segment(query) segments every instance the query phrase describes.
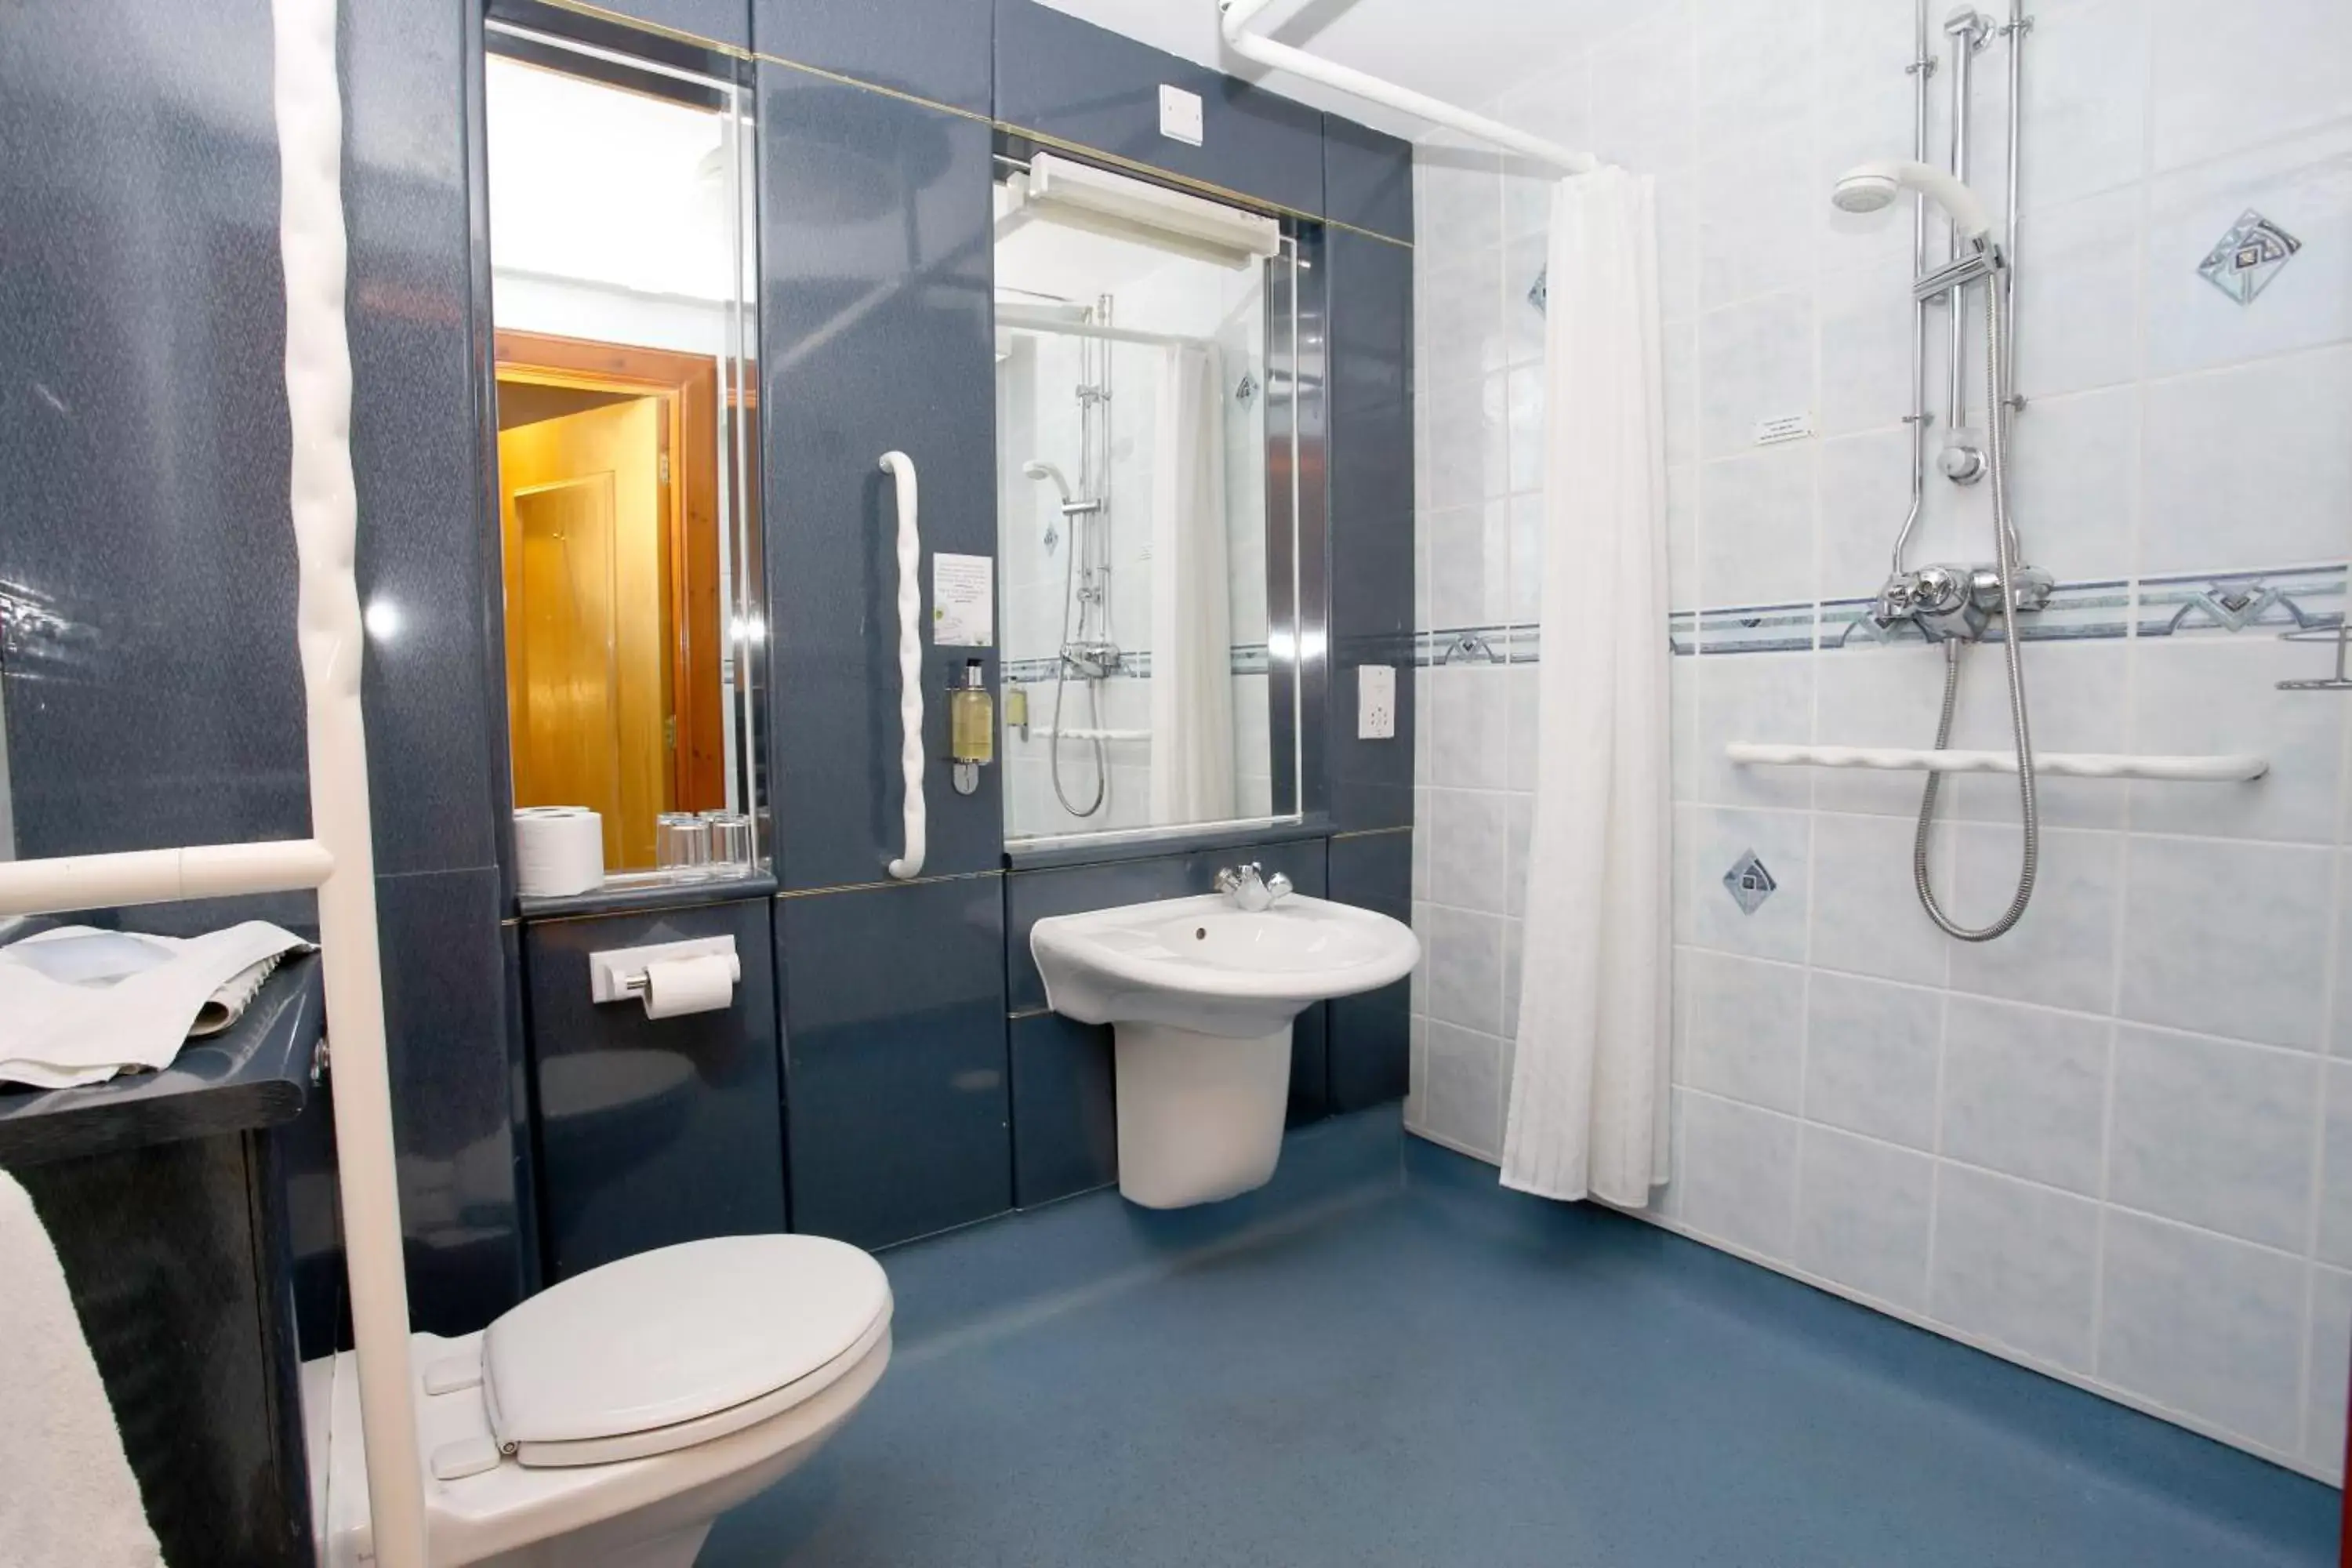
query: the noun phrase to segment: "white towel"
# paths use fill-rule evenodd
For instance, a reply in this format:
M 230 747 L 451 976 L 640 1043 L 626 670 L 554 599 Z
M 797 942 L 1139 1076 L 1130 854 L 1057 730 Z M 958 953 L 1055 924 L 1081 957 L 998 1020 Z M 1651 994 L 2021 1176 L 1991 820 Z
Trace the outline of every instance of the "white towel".
M 301 938 L 267 922 L 249 921 L 191 940 L 66 927 L 28 937 L 0 950 L 0 1078 L 49 1089 L 100 1082 L 128 1068 L 160 1068 L 169 1064 L 192 1033 L 212 1033 L 233 1022 L 284 953 L 310 949 Z
M 0 1171 L 0 1568 L 161 1568 L 163 1555 L 146 1520 L 140 1491 L 49 1238 L 26 1192 L 5 1171 Z

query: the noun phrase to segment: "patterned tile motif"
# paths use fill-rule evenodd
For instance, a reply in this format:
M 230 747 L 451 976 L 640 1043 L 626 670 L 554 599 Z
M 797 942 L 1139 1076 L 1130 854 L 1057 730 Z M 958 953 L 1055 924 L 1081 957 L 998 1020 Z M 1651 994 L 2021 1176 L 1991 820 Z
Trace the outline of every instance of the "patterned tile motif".
M 2235 225 L 2221 237 L 2197 268 L 2200 274 L 2241 304 L 2251 304 L 2301 247 L 2301 242 L 2251 208 L 2241 215 Z
M 1777 883 L 1764 864 L 1751 849 L 1744 854 L 1724 876 L 1723 882 L 1730 895 L 1745 914 L 1751 915 L 1777 890 Z

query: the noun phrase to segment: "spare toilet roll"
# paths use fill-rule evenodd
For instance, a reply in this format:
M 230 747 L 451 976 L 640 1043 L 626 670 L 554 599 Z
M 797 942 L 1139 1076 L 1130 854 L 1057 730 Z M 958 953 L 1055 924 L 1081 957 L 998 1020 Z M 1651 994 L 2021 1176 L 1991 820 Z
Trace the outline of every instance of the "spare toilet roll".
M 569 896 L 593 890 L 602 885 L 604 871 L 601 817 L 596 812 L 579 806 L 541 806 L 518 809 L 514 815 L 519 892 L 536 897 Z
M 713 953 L 688 958 L 654 961 L 646 966 L 643 999 L 646 1016 L 656 1019 L 729 1007 L 740 972 L 737 957 L 727 953 Z

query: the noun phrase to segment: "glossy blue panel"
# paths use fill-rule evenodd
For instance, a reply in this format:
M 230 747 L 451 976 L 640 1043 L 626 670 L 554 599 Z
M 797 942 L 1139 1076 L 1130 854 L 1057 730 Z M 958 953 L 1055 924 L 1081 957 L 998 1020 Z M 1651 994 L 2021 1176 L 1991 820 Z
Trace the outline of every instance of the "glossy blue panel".
M 662 28 L 688 34 L 698 39 L 717 42 L 742 48 L 751 48 L 752 38 L 750 0 L 600 0 L 604 10 Z
M 885 5 L 867 0 L 752 0 L 753 47 L 761 54 L 836 73 L 985 117 L 992 113 L 991 53 L 992 19 L 989 0 L 892 0 Z
M 913 458 L 920 480 L 924 604 L 929 605 L 930 554 L 941 551 L 992 555 L 995 550 L 990 132 L 984 124 L 765 63 L 760 67 L 764 469 L 773 678 L 772 751 L 781 883 L 791 889 L 875 883 L 903 847 L 894 494 L 877 458 L 892 448 Z M 927 647 L 924 668 L 929 847 L 925 874 L 991 870 L 1002 864 L 1001 769 L 983 768 L 976 795 L 954 795 L 945 763 L 949 670 L 979 653 L 993 682 L 994 651 Z
M 770 902 L 761 899 L 668 911 L 530 922 L 525 932 L 532 1081 L 540 1157 L 537 1173 L 549 1282 L 640 1251 L 706 1237 L 784 1230 L 786 1218 Z M 634 1001 L 598 1005 L 591 1000 L 589 956 L 596 951 L 730 935 L 743 972 L 730 1007 L 655 1021 Z
M 1332 220 L 1408 242 L 1413 238 L 1412 143 L 1328 112 L 1324 117 L 1325 216 Z
M 1051 1013 L 1013 1019 L 1010 1026 L 1015 1204 L 1026 1208 L 1116 1182 L 1118 1173 L 1112 1032 L 1108 1026 L 1088 1026 Z
M 18 853 L 32 857 L 304 834 L 308 820 L 294 631 L 293 544 L 287 522 L 288 458 L 268 6 L 258 0 L 190 14 L 131 3 L 5 6 L 0 20 L 0 616 Z
M 1314 110 L 1028 0 L 996 0 L 996 119 L 1012 127 L 1065 140 L 1311 215 L 1320 215 L 1323 201 L 1322 116 Z M 1195 93 L 1203 99 L 1203 141 L 1196 147 L 1160 134 L 1158 90 L 1164 83 Z
M 481 414 L 474 372 L 466 107 L 461 89 L 467 50 L 466 9 L 431 0 L 376 0 L 345 7 L 345 200 L 351 250 L 347 312 L 353 368 L 352 449 L 361 523 L 358 561 L 362 602 L 393 611 L 397 629 L 370 639 L 363 681 L 377 871 L 383 874 L 495 865 L 494 816 L 506 798 L 485 737 L 497 734 L 485 688 L 504 670 L 487 645 L 482 607 L 484 584 L 497 574 L 495 537 L 482 510 Z
M 1002 883 L 997 876 L 981 876 L 782 898 L 776 904 L 786 1053 L 785 1100 L 793 1227 L 868 1246 L 885 1245 L 1001 1213 L 1012 1205 Z
M 505 971 L 499 937 L 499 879 L 495 868 L 379 878 L 377 892 L 394 1128 L 398 1144 L 412 1320 L 416 1329 L 450 1335 L 471 1332 L 518 1300 L 528 1278 L 514 1173 Z
M 1410 1032 L 1409 981 L 1376 992 L 1334 1001 L 1329 1007 L 1328 1078 L 1331 1110 L 1344 1111 L 1403 1097 L 1409 1085 Z M 1408 830 L 1333 837 L 1328 847 L 1331 898 L 1411 921 L 1412 836 Z
M 1407 826 L 1412 821 L 1414 543 L 1411 370 L 1412 264 L 1409 248 L 1334 228 L 1326 235 L 1332 342 L 1329 448 L 1332 679 L 1326 731 L 1333 821 L 1342 830 Z M 1356 737 L 1356 666 L 1381 662 L 1398 668 L 1395 738 L 1365 742 Z
M 1005 880 L 1008 994 L 1011 1007 L 1022 1011 L 1047 1006 L 1045 987 L 1030 952 L 1030 929 L 1043 917 L 1210 893 L 1217 869 L 1254 859 L 1268 872 L 1287 875 L 1300 893 L 1322 897 L 1326 887 L 1324 841 L 1308 839 L 1008 874 Z

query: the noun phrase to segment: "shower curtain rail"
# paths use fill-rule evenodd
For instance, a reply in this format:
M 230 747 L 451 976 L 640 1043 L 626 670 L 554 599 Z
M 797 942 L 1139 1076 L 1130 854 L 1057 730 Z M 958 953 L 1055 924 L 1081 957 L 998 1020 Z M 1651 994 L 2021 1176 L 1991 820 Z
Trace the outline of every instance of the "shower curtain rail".
M 1727 760 L 1738 765 L 1783 765 L 1948 773 L 2015 773 L 2019 766 L 2015 755 L 2008 751 L 1944 750 L 1729 742 L 1723 751 Z M 2267 758 L 2252 754 L 2179 755 L 2035 752 L 2036 771 L 2049 776 L 2182 782 L 2246 782 L 2263 778 L 2270 771 Z
M 1148 345 L 1209 348 L 1218 346 L 1213 339 L 1064 319 L 1049 311 L 1024 306 L 998 304 L 994 319 L 999 329 Z
M 1271 68 L 1284 69 L 1327 86 L 1454 130 L 1573 174 L 1590 174 L 1601 165 L 1592 155 L 1520 131 L 1455 106 L 1246 30 L 1248 24 L 1270 0 L 1217 0 L 1221 32 L 1226 45 L 1241 57 Z

